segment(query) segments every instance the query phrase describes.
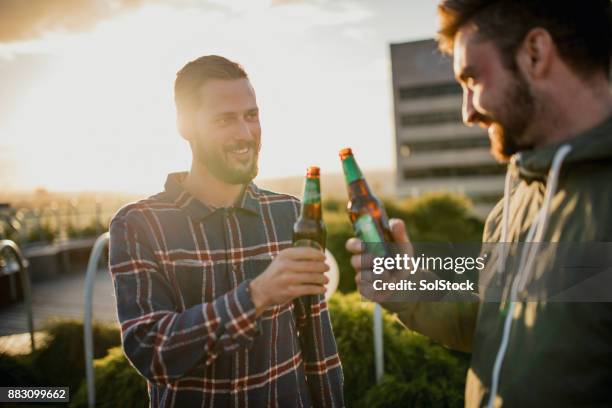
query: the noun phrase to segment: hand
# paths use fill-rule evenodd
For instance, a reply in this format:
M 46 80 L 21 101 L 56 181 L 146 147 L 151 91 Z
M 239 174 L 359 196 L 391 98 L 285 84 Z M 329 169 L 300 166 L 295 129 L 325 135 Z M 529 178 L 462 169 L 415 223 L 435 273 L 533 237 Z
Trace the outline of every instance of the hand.
M 324 262 L 325 256 L 321 251 L 307 247 L 292 247 L 281 251 L 264 272 L 250 283 L 251 296 L 258 316 L 269 306 L 283 304 L 303 295 L 317 295 L 326 293 L 324 285 L 328 283 L 328 279 L 324 274 L 330 267 Z
M 360 239 L 354 237 L 347 240 L 345 247 L 349 252 L 353 254 L 350 261 L 351 265 L 356 271 L 355 280 L 358 290 L 364 297 L 374 300 L 384 300 L 384 293 L 375 291 L 372 286 L 372 282 L 364 282 L 361 280 L 362 274 L 367 277 L 373 277 L 372 266 L 372 255 L 364 253 L 365 246 Z M 411 256 L 413 255 L 413 249 L 406 230 L 404 222 L 399 219 L 389 219 L 389 226 L 395 243 L 406 253 Z M 394 280 L 401 276 L 395 275 Z

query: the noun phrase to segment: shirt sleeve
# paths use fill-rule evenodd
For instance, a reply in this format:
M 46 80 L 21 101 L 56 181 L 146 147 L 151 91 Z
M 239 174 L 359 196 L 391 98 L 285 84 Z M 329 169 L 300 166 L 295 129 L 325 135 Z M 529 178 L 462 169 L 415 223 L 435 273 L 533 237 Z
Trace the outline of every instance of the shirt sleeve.
M 331 324 L 326 302 L 323 295 L 298 298 L 296 302 L 298 328 L 303 355 L 306 377 L 314 407 L 344 407 L 343 392 L 343 373 Z
M 146 222 L 137 217 L 118 216 L 113 219 L 110 228 L 110 270 L 114 285 L 124 352 L 131 363 L 146 379 L 158 383 L 167 383 L 183 376 L 200 363 L 210 364 L 220 353 L 231 352 L 242 345 L 248 346 L 259 332 L 259 324 L 249 290 L 249 281 L 245 281 L 235 288 L 211 302 L 197 305 L 185 310 L 180 310 L 171 286 L 158 261 L 153 250 L 156 239 L 147 231 Z

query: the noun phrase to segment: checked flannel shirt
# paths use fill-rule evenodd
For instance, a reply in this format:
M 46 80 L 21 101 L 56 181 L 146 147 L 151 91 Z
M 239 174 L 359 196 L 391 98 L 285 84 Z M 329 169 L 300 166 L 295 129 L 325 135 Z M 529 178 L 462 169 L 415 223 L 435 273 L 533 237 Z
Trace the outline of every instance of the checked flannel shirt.
M 185 173 L 175 173 L 168 176 L 164 192 L 121 208 L 110 223 L 110 269 L 114 284 L 124 352 L 131 363 L 147 380 L 151 407 L 343 407 L 343 376 L 326 304 L 322 296 L 309 307 L 301 300 L 269 308 L 257 319 L 248 287 L 249 282 L 264 270 L 279 251 L 291 245 L 292 228 L 299 211 L 299 201 L 293 197 L 258 189 L 253 183 L 248 184 L 240 199 L 233 207 L 213 208 L 197 200 L 181 186 Z

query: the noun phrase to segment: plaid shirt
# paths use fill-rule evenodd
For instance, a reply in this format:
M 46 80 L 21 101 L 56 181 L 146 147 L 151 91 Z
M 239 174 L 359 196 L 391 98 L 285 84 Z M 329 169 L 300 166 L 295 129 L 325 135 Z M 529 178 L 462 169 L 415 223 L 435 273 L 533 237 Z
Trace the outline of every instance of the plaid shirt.
M 163 193 L 123 207 L 110 222 L 110 269 L 114 284 L 124 351 L 130 362 L 148 381 L 148 389 L 152 407 L 220 406 L 227 407 L 338 407 L 344 405 L 342 392 L 343 376 L 325 301 L 322 297 L 307 308 L 301 299 L 268 309 L 257 318 L 249 291 L 249 281 L 262 273 L 280 250 L 291 246 L 292 227 L 299 212 L 299 201 L 293 197 L 260 190 L 251 182 L 235 206 L 215 209 L 197 200 L 180 185 L 186 173 L 170 174 Z

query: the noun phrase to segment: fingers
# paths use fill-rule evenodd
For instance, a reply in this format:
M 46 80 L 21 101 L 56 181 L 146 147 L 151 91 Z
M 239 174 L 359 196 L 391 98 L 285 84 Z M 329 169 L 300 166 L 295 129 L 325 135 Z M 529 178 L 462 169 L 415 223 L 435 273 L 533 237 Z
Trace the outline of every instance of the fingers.
M 345 245 L 346 250 L 354 254 L 359 254 L 363 252 L 363 244 L 361 240 L 357 238 L 353 237 L 348 240 L 347 241 Z
M 389 220 L 389 225 L 393 237 L 395 242 L 399 244 L 408 243 L 410 242 L 403 220 L 393 218 Z
M 319 285 L 323 285 L 328 284 L 329 280 L 326 275 L 317 273 L 297 273 L 292 276 L 292 281 L 296 284 L 306 284 Z
M 286 270 L 296 272 L 309 273 L 307 272 L 321 274 L 329 270 L 329 265 L 324 262 L 320 261 L 319 262 L 313 261 L 307 261 L 299 260 L 297 261 L 286 261 L 285 266 Z
M 325 254 L 319 250 L 309 247 L 292 247 L 284 249 L 280 252 L 278 256 L 290 260 L 302 260 L 321 261 L 325 260 Z

